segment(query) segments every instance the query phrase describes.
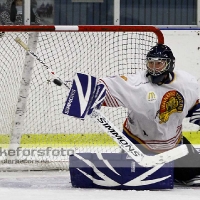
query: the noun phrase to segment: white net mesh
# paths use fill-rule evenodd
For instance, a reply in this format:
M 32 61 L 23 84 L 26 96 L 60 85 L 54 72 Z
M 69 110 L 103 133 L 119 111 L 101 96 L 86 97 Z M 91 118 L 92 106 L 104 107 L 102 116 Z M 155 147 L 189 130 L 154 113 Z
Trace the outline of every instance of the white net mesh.
M 94 122 L 89 119 L 83 121 L 62 115 L 62 111 L 68 92 L 64 87 L 58 87 L 49 81 L 52 77 L 42 64 L 35 60 L 32 67 L 30 59 L 23 48 L 13 40 L 18 36 L 24 43 L 28 44 L 31 38 L 36 37 L 28 47 L 32 50 L 36 49 L 35 53 L 51 68 L 59 75 L 62 80 L 72 80 L 76 72 L 86 73 L 98 77 L 112 76 L 118 74 L 122 75 L 136 72 L 136 70 L 145 70 L 145 56 L 149 49 L 157 43 L 158 39 L 156 34 L 152 32 L 126 32 L 126 29 L 122 32 L 46 32 L 40 31 L 37 37 L 37 33 L 19 32 L 5 32 L 4 36 L 0 39 L 0 57 L 1 62 L 0 85 L 1 90 L 0 101 L 0 116 L 1 120 L 0 129 L 0 157 L 3 162 L 0 166 L 9 169 L 16 165 L 8 165 L 8 158 L 13 157 L 21 161 L 20 166 L 16 169 L 30 169 L 36 166 L 42 169 L 50 169 L 55 168 L 62 169 L 67 167 L 68 154 L 75 152 L 119 152 L 119 148 Z M 117 126 L 122 130 L 122 124 L 126 117 L 126 110 L 119 108 L 102 108 L 102 112 Z M 30 86 L 27 98 L 20 96 L 23 87 L 28 85 L 30 75 Z M 22 122 L 17 124 L 16 114 L 19 119 L 21 110 L 25 110 Z M 8 152 L 9 144 L 12 142 L 15 147 L 12 153 Z M 26 102 L 20 109 L 18 105 L 22 99 Z M 22 74 L 25 68 L 29 69 L 25 76 Z

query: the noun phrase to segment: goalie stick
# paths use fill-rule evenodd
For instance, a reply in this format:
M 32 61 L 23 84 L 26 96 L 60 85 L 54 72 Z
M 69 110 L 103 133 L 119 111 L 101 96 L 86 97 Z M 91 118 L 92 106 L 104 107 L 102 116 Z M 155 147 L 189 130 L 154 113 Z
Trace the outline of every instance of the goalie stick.
M 54 78 L 53 82 L 57 85 L 60 86 L 63 84 L 69 89 L 70 89 L 66 82 L 62 82 L 61 80 L 51 68 L 48 68 L 50 67 L 46 65 L 44 61 L 39 58 L 34 52 L 30 50 L 28 46 L 19 38 L 17 38 L 19 37 L 15 38 L 15 41 L 19 44 L 32 56 L 41 63 Z
M 90 116 L 94 121 L 98 122 L 98 123 L 101 127 L 109 136 L 113 138 L 113 139 L 126 153 L 140 165 L 144 167 L 153 167 L 160 164 L 164 164 L 172 161 L 182 157 L 188 154 L 188 149 L 186 145 L 182 144 L 177 147 L 165 152 L 152 156 L 147 155 L 141 152 L 141 150 L 126 137 L 123 134 L 112 122 L 98 110 L 93 110 L 92 114 Z M 18 44 L 26 50 L 28 54 L 32 56 L 42 64 L 51 74 L 54 78 L 53 82 L 57 85 L 59 86 L 64 85 L 69 89 L 69 87 L 66 82 L 64 82 L 58 77 L 54 71 L 47 66 L 43 60 L 42 60 L 33 52 L 30 49 L 21 39 L 17 37 L 15 40 Z

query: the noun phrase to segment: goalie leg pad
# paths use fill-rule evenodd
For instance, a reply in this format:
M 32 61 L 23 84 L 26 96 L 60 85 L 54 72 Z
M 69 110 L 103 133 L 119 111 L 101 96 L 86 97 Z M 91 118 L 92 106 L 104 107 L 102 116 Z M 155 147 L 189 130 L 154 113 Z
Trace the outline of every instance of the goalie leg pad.
M 159 165 L 155 167 L 151 168 L 144 168 L 139 165 L 131 158 L 125 153 L 79 153 L 70 156 L 69 162 L 69 166 L 71 181 L 73 187 L 82 188 L 92 188 L 111 189 L 134 190 L 140 190 L 163 189 L 172 189 L 174 185 L 173 169 L 173 162 L 168 163 L 163 165 Z

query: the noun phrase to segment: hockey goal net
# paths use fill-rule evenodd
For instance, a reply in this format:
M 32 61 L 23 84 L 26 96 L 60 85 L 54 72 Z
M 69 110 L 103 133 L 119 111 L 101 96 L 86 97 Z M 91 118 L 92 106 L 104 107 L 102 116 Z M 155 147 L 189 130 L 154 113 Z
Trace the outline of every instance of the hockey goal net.
M 157 43 L 163 43 L 164 39 L 162 34 L 157 28 L 149 26 L 0 26 L 0 58 L 1 62 L 0 85 L 1 90 L 0 99 L 0 116 L 1 120 L 0 129 L 0 169 L 48 169 L 64 169 L 68 167 L 68 155 L 77 152 L 119 152 L 118 146 L 94 122 L 88 119 L 83 121 L 62 115 L 62 111 L 68 92 L 65 87 L 58 87 L 51 82 L 52 77 L 43 65 L 28 54 L 20 45 L 15 42 L 15 38 L 18 37 L 29 46 L 30 50 L 34 52 L 52 69 L 60 76 L 62 80 L 72 80 L 76 72 L 80 72 L 92 75 L 98 77 L 112 76 L 118 74 L 123 75 L 131 73 L 136 73 L 137 70 L 145 70 L 145 56 L 149 49 Z M 119 108 L 115 109 L 111 108 L 102 108 L 102 112 L 117 126 L 122 129 L 123 122 L 126 117 L 126 110 Z

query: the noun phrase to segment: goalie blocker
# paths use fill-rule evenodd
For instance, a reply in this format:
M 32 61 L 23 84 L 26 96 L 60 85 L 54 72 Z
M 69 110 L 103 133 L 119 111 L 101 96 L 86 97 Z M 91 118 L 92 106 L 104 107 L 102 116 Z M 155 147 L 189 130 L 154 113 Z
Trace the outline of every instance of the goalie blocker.
M 63 114 L 83 119 L 88 115 L 92 113 L 93 109 L 100 109 L 102 103 L 106 94 L 106 90 L 103 84 L 97 84 L 97 80 L 95 77 L 91 76 L 85 74 L 77 73 L 74 78 L 72 83 L 72 87 L 71 88 L 67 99 L 63 110 Z

